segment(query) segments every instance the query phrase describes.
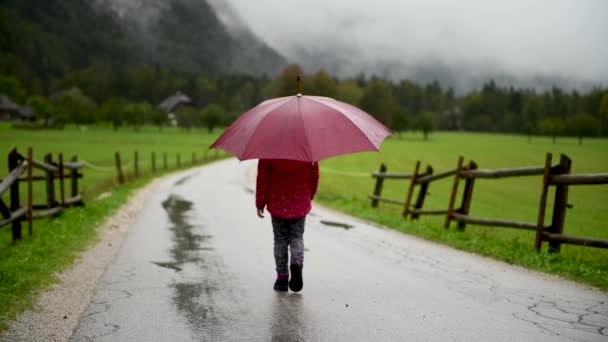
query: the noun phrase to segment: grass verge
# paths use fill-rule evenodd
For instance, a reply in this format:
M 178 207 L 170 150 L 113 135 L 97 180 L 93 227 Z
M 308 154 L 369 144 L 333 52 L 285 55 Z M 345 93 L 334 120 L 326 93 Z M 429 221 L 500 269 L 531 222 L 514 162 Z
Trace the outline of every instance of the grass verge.
M 57 274 L 74 262 L 79 253 L 95 242 L 98 236 L 96 228 L 110 215 L 126 202 L 133 190 L 145 184 L 148 180 L 143 179 L 123 185 L 116 185 L 112 187 L 112 195 L 105 198 L 88 202 L 85 207 L 75 208 L 64 211 L 59 217 L 37 221 L 33 237 L 25 236 L 22 240 L 11 246 L 7 246 L 10 240 L 10 229 L 5 229 L 2 233 L 2 246 L 0 246 L 0 309 L 0 331 L 8 328 L 7 320 L 14 320 L 17 314 L 33 307 L 36 299 L 43 289 L 58 281 Z
M 33 236 L 27 236 L 26 228 L 23 238 L 13 245 L 11 241 L 11 232 L 10 225 L 4 227 L 0 232 L 0 331 L 8 329 L 10 320 L 14 320 L 20 312 L 33 308 L 38 296 L 51 285 L 59 281 L 58 274 L 75 262 L 79 254 L 99 240 L 99 232 L 96 228 L 128 201 L 131 195 L 138 189 L 146 185 L 154 178 L 164 174 L 155 174 L 136 179 L 121 185 L 117 184 L 109 185 L 103 189 L 98 187 L 99 191 L 111 191 L 111 196 L 87 201 L 84 207 L 71 208 L 63 211 L 59 216 L 51 219 L 36 220 Z
M 187 168 L 195 157 L 199 166 L 202 159 L 221 157 L 226 155 L 215 151 L 207 155 L 206 148 L 216 139 L 220 132 L 210 133 L 200 129 L 185 131 L 175 128 L 167 128 L 161 132 L 157 128 L 145 127 L 138 131 L 123 129 L 118 131 L 102 126 L 69 126 L 62 130 L 34 131 L 13 129 L 9 123 L 0 123 L 0 150 L 6 158 L 0 159 L 1 178 L 7 171 L 6 156 L 14 147 L 21 153 L 26 153 L 27 147 L 32 146 L 35 159 L 42 160 L 45 154 L 52 153 L 55 161 L 58 153 L 63 153 L 65 159 L 77 154 L 79 160 L 94 165 L 83 170 L 84 176 L 79 182 L 79 187 L 85 198 L 85 207 L 65 210 L 61 215 L 52 219 L 34 220 L 33 236 L 27 236 L 27 228 L 23 229 L 24 237 L 15 244 L 11 244 L 11 225 L 0 227 L 0 331 L 8 328 L 7 322 L 15 318 L 17 314 L 33 307 L 38 295 L 52 284 L 58 281 L 57 274 L 72 264 L 80 253 L 97 241 L 98 235 L 96 228 L 126 202 L 133 191 L 143 186 L 155 177 Z M 126 184 L 116 186 L 116 171 L 114 165 L 114 154 L 117 150 L 123 154 L 123 170 L 130 181 Z M 44 202 L 46 191 L 43 181 L 34 184 L 34 202 Z M 134 151 L 139 151 L 140 178 L 132 180 L 133 168 Z M 151 153 L 155 153 L 157 174 L 151 171 Z M 95 199 L 99 194 L 111 190 L 112 196 L 101 199 Z M 5 203 L 9 203 L 7 191 L 1 196 Z M 23 204 L 27 187 L 23 186 L 21 200 Z M 169 171 L 164 171 L 164 156 Z M 180 154 L 182 168 L 177 167 Z M 40 171 L 35 170 L 34 175 L 41 175 Z

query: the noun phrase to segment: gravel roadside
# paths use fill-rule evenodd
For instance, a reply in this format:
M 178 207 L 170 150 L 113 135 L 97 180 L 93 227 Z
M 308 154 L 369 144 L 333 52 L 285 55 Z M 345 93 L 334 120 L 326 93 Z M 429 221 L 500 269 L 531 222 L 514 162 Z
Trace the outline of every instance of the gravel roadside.
M 67 341 L 78 323 L 79 318 L 90 302 L 93 292 L 100 277 L 119 251 L 131 224 L 144 205 L 146 198 L 160 183 L 164 177 L 154 180 L 143 188 L 134 193 L 127 203 L 122 206 L 119 211 L 98 228 L 100 233 L 99 241 L 92 247 L 83 253 L 72 267 L 58 275 L 60 282 L 54 285 L 39 297 L 34 310 L 30 310 L 19 315 L 15 321 L 8 323 L 12 326 L 0 336 L 0 341 Z

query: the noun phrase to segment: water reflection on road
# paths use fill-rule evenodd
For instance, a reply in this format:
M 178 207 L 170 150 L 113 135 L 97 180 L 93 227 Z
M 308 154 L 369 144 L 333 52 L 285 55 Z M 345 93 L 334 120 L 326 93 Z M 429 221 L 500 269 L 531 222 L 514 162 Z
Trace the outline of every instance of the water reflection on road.
M 266 293 L 271 294 L 272 302 L 268 307 L 272 311 L 266 314 L 268 327 L 264 327 L 263 321 L 256 324 L 246 318 L 254 313 L 240 305 L 244 298 L 238 298 L 232 285 L 235 281 L 234 277 L 226 271 L 220 256 L 216 254 L 212 242 L 212 237 L 206 230 L 200 219 L 195 217 L 194 203 L 172 193 L 162 204 L 171 224 L 170 228 L 173 244 L 170 250 L 172 260 L 168 262 L 154 262 L 159 266 L 172 269 L 181 274 L 171 286 L 174 291 L 173 302 L 178 312 L 186 318 L 194 335 L 202 340 L 240 339 L 243 335 L 235 336 L 236 326 L 250 324 L 249 337 L 269 334 L 272 341 L 309 341 L 311 337 L 307 330 L 304 312 L 304 299 L 300 293 L 274 293 L 269 289 Z
M 272 340 L 277 342 L 284 341 L 311 341 L 312 339 L 307 330 L 307 326 L 304 315 L 304 300 L 300 294 L 296 293 L 276 293 L 272 306 L 271 324 L 270 322 Z
M 216 312 L 215 295 L 221 288 L 219 283 L 222 279 L 216 277 L 218 261 L 209 242 L 211 235 L 198 233 L 205 230 L 202 225 L 196 226 L 189 222 L 189 214 L 192 214 L 193 203 L 184 199 L 172 193 L 162 204 L 172 225 L 168 228 L 172 233 L 173 246 L 169 252 L 173 259 L 172 264 L 184 273 L 172 286 L 174 290 L 173 301 L 179 313 L 187 319 L 196 336 L 206 336 L 216 338 L 223 335 L 222 331 L 223 327 Z M 184 182 L 178 182 L 181 186 Z

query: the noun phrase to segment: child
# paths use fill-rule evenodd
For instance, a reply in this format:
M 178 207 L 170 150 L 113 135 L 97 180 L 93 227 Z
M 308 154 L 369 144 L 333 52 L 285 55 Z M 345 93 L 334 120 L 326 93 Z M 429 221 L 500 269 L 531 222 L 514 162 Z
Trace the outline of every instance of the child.
M 260 159 L 258 165 L 258 171 L 256 189 L 256 201 L 257 213 L 260 218 L 264 218 L 264 208 L 266 207 L 271 215 L 274 235 L 274 252 L 277 274 L 277 278 L 273 288 L 278 291 L 287 291 L 288 287 L 296 293 L 303 288 L 302 272 L 304 253 L 303 237 L 305 218 L 311 209 L 311 202 L 316 194 L 319 176 L 318 163 L 279 159 Z M 291 253 L 291 257 L 289 269 L 291 273 L 291 279 L 289 279 L 288 263 L 288 246 Z

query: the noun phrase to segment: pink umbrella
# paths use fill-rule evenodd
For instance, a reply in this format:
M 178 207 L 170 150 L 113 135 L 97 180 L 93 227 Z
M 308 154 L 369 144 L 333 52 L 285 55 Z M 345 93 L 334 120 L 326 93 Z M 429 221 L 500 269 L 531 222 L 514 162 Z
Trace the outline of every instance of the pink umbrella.
M 210 147 L 222 149 L 234 154 L 239 160 L 254 159 L 287 159 L 314 162 L 334 156 L 365 151 L 378 151 L 381 143 L 392 132 L 370 115 L 356 107 L 327 97 L 313 96 L 301 96 L 300 91 L 300 80 L 298 76 L 298 95 L 273 99 L 265 101 L 241 115 Z

